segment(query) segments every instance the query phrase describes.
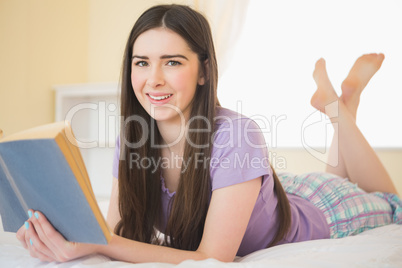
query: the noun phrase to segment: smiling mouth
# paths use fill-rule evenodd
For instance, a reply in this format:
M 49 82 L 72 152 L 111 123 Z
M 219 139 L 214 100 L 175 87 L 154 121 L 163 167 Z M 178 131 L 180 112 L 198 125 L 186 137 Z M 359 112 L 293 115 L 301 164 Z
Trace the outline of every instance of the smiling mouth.
M 149 94 L 146 94 L 153 100 L 158 101 L 167 99 L 173 95 L 174 94 L 169 94 L 161 96 L 153 96 Z

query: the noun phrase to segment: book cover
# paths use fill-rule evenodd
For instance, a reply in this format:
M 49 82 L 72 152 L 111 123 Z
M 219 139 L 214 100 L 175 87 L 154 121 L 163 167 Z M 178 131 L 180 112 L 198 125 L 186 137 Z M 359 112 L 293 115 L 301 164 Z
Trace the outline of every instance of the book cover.
M 41 211 L 58 231 L 69 241 L 88 243 L 105 244 L 111 239 L 111 234 L 97 204 L 79 149 L 74 142 L 71 127 L 63 122 L 59 122 L 28 130 L 0 140 L 0 212 L 4 230 L 8 232 L 16 232 L 28 218 L 27 210 L 32 209 Z

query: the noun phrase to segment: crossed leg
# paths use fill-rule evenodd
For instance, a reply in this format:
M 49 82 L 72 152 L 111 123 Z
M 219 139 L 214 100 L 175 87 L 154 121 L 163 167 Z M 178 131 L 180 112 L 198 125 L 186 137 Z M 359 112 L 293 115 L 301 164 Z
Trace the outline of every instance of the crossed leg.
M 363 90 L 373 76 L 380 68 L 384 59 L 384 55 L 372 53 L 363 55 L 357 59 L 346 78 L 341 85 L 342 93 L 340 100 L 342 100 L 346 107 L 356 121 L 357 108 L 360 102 L 360 96 Z M 327 165 L 326 171 L 330 173 L 338 175 L 342 177 L 348 177 L 342 153 L 338 151 L 338 137 L 334 135 L 329 152 L 328 159 L 328 163 L 337 163 L 336 166 Z
M 339 142 L 331 147 L 338 146 L 339 151 L 341 166 L 332 170 L 328 166 L 327 171 L 347 178 L 354 183 L 358 183 L 359 187 L 368 192 L 380 191 L 382 192 L 397 193 L 397 192 L 390 177 L 376 154 L 364 137 L 358 128 L 355 122 L 357 109 L 361 92 L 372 76 L 378 70 L 382 62 L 383 54 L 369 54 L 369 57 L 365 55 L 358 59 L 352 69 L 342 86 L 343 93 L 341 98 L 338 97 L 327 75 L 324 59 L 317 60 L 313 76 L 317 85 L 317 90 L 311 99 L 311 103 L 314 107 L 327 115 L 330 119 L 334 126 L 335 132 L 334 136 L 338 137 L 337 142 Z M 372 74 L 363 76 L 362 74 L 367 74 L 367 63 L 368 57 L 375 58 L 379 62 L 377 69 L 370 69 Z M 372 60 L 368 60 L 370 65 Z

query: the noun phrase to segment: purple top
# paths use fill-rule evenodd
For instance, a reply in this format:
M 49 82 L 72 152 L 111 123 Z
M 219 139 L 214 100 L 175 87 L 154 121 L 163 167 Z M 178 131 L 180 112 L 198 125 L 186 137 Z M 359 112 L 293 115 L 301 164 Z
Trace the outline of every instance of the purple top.
M 239 256 L 243 256 L 266 247 L 273 238 L 277 231 L 278 216 L 277 211 L 277 199 L 273 189 L 274 183 L 268 159 L 268 150 L 261 130 L 253 120 L 235 112 L 218 106 L 215 124 L 216 128 L 211 159 L 211 179 L 212 191 L 221 188 L 251 180 L 261 176 L 263 177 L 261 189 L 244 236 L 237 254 Z M 294 195 L 287 194 L 290 204 L 292 218 L 290 232 L 279 244 L 317 239 L 330 238 L 329 227 L 322 212 L 308 201 Z M 170 211 L 168 209 L 169 202 L 174 196 L 176 192 L 170 193 L 166 186 L 162 177 L 162 224 L 157 228 L 164 231 Z M 120 144 L 118 139 L 116 147 L 113 166 L 113 177 L 118 177 L 119 150 Z

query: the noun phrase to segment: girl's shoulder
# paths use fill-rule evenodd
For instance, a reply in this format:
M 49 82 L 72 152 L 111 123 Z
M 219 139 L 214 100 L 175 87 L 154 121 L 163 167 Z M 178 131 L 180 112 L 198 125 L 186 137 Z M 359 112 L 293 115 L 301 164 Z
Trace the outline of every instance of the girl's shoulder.
M 218 106 L 216 109 L 215 121 L 215 125 L 221 125 L 232 121 L 243 120 L 251 120 L 250 118 L 242 114 L 224 107 Z
M 210 160 L 210 167 L 212 186 L 212 190 L 214 190 L 254 179 L 264 175 L 264 180 L 272 172 L 270 167 L 268 149 L 262 132 L 260 128 L 254 120 L 237 112 L 221 107 L 216 111 L 215 130 L 213 140 L 213 147 Z
M 226 131 L 237 132 L 242 131 L 248 133 L 249 131 L 253 132 L 257 132 L 261 131 L 259 126 L 253 119 L 238 112 L 220 106 L 216 108 L 216 114 L 214 120 L 215 128 L 215 132 L 217 133 L 224 129 Z
M 235 111 L 225 108 L 221 107 L 217 107 L 215 119 L 214 140 L 214 145 L 216 146 L 224 144 L 226 148 L 229 145 L 233 147 L 238 147 L 246 148 L 250 147 L 265 148 L 266 144 L 264 136 L 262 130 L 258 124 L 251 118 Z

